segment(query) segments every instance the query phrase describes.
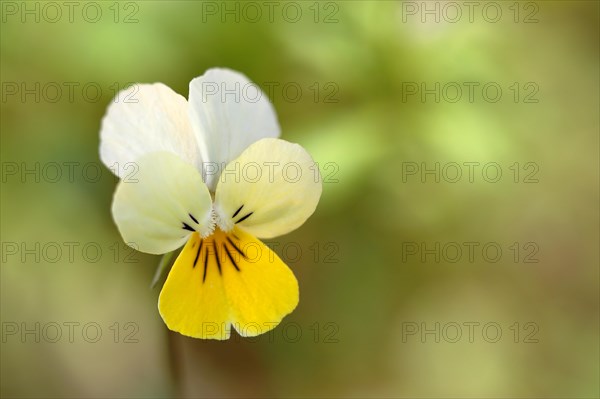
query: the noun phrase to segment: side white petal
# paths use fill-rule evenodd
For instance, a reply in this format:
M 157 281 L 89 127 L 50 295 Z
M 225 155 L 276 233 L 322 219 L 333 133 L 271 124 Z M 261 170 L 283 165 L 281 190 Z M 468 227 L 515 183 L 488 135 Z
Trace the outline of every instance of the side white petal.
M 285 234 L 301 226 L 315 210 L 322 191 L 321 177 L 317 166 L 309 154 L 300 145 L 277 139 L 262 139 L 249 147 L 236 159 L 229 163 L 221 175 L 217 187 L 214 207 L 219 225 L 223 230 L 228 231 L 235 225 L 260 238 L 270 238 Z
M 237 157 L 251 144 L 262 138 L 279 137 L 280 129 L 275 111 L 267 96 L 259 87 L 242 74 L 228 69 L 210 69 L 203 75 L 194 79 L 190 83 L 190 90 L 189 97 L 191 122 L 196 135 L 202 158 L 205 162 L 209 162 L 218 167 L 215 172 L 212 166 L 205 169 L 206 180 L 210 190 L 214 192 L 219 171 L 229 162 Z
M 176 154 L 187 162 L 200 167 L 201 163 L 199 151 L 189 118 L 188 110 L 189 106 L 185 98 L 161 83 L 153 84 L 136 84 L 118 93 L 109 106 L 101 124 L 100 139 L 100 157 L 107 167 L 121 178 L 127 177 L 132 168 L 128 163 L 133 162 L 146 153 L 161 151 L 166 151 Z
M 210 194 L 197 169 L 173 154 L 166 152 L 145 154 L 135 162 L 136 171 L 131 177 L 120 182 L 114 196 L 112 208 L 113 217 L 124 241 L 137 250 L 153 254 L 162 254 L 176 249 L 184 244 L 194 230 L 205 236 L 212 232 L 214 223 L 212 219 L 212 206 Z

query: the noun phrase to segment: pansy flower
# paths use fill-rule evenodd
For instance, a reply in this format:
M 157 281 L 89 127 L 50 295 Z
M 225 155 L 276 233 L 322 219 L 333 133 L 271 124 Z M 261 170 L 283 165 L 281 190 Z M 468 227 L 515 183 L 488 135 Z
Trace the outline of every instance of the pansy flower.
M 122 91 L 109 107 L 102 121 L 100 136 L 100 155 L 103 162 L 121 178 L 115 192 L 112 207 L 113 218 L 125 242 L 140 251 L 152 254 L 167 254 L 183 246 L 169 273 L 159 296 L 158 311 L 169 329 L 191 337 L 217 339 L 229 339 L 232 325 L 241 336 L 253 336 L 269 331 L 297 306 L 299 295 L 297 279 L 283 261 L 260 240 L 287 234 L 302 225 L 316 208 L 322 189 L 319 171 L 311 157 L 301 146 L 279 139 L 280 129 L 273 106 L 263 92 L 244 75 L 228 69 L 211 69 L 189 83 L 189 101 L 161 83 L 136 85 Z

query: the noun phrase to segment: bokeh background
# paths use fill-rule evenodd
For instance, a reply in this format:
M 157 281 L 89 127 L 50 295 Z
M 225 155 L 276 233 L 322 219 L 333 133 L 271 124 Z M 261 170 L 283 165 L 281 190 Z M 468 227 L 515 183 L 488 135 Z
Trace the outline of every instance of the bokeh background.
M 62 16 L 43 2 L 2 2 L 1 49 L 1 189 L 1 397 L 145 398 L 158 397 L 516 397 L 591 398 L 599 396 L 599 219 L 598 196 L 599 80 L 598 3 L 594 1 L 477 2 L 471 19 L 463 1 L 461 18 L 444 2 L 355 1 L 275 3 L 272 19 L 265 3 L 216 2 L 176 1 L 98 2 L 90 8 L 76 1 L 71 21 L 67 6 L 58 1 Z M 301 304 L 270 336 L 221 342 L 192 340 L 167 331 L 155 307 L 160 287 L 149 288 L 159 258 L 126 249 L 111 218 L 110 205 L 116 181 L 98 159 L 99 122 L 116 91 L 133 82 L 162 82 L 187 97 L 189 81 L 214 65 L 239 69 L 271 94 L 286 139 L 302 144 L 326 170 L 323 196 L 315 215 L 297 231 L 270 243 L 296 273 L 301 287 Z M 480 165 L 470 183 L 466 166 L 457 182 L 451 166 L 467 162 L 499 165 L 503 174 L 497 182 L 484 179 Z M 503 90 L 497 103 L 482 95 L 482 87 L 489 82 Z M 421 83 L 432 89 L 439 82 L 439 103 L 431 93 L 421 97 Z M 453 81 L 463 88 L 463 97 L 454 103 L 454 89 Z M 420 172 L 440 165 L 440 178 Z M 466 82 L 477 84 L 470 102 Z M 475 242 L 473 260 L 468 257 L 467 244 Z

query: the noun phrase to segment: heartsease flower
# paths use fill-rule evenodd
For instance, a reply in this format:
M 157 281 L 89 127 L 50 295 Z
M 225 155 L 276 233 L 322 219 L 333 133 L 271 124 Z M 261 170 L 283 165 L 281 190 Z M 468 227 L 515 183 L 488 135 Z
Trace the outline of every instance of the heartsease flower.
M 242 74 L 226 69 L 210 69 L 203 75 L 192 80 L 189 89 L 189 101 L 161 83 L 136 85 L 119 93 L 103 118 L 100 135 L 100 155 L 103 162 L 121 178 L 114 195 L 112 214 L 124 241 L 140 251 L 152 254 L 165 254 L 184 246 L 171 269 L 159 297 L 158 309 L 168 328 L 190 337 L 219 339 L 229 338 L 232 325 L 242 336 L 254 336 L 272 329 L 297 306 L 299 295 L 297 280 L 288 267 L 258 238 L 273 238 L 290 232 L 303 224 L 316 208 L 322 189 L 319 171 L 311 157 L 301 146 L 279 139 L 280 129 L 272 104 L 261 90 Z

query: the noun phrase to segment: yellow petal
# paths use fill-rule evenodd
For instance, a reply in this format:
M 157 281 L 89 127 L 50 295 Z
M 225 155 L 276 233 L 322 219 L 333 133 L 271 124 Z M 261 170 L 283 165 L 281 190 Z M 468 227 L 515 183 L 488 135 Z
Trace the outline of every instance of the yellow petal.
M 240 270 L 239 272 L 233 267 L 223 267 L 224 283 L 226 294 L 231 305 L 233 325 L 237 332 L 243 336 L 254 336 L 267 332 L 280 323 L 284 316 L 292 312 L 298 304 L 299 296 L 298 284 L 294 275 L 283 261 L 261 241 L 237 228 L 229 238 L 223 244 L 231 253 Z M 226 259 L 228 266 L 233 263 L 226 252 Z M 239 253 L 238 248 L 244 255 Z M 232 245 L 236 244 L 237 249 Z
M 187 336 L 208 339 L 228 339 L 230 332 L 230 309 L 225 294 L 222 277 L 217 273 L 214 256 L 207 256 L 211 250 L 207 250 L 209 239 L 201 239 L 198 233 L 194 233 L 175 262 L 167 278 L 159 297 L 159 311 L 168 328 Z
M 229 338 L 231 325 L 243 336 L 255 336 L 269 331 L 297 306 L 299 296 L 297 280 L 291 271 L 275 253 L 259 240 L 249 234 L 237 229 L 228 234 L 218 229 L 211 236 L 202 240 L 198 234 L 194 234 L 181 253 L 170 272 L 159 298 L 159 311 L 169 329 L 197 338 L 225 339 Z

